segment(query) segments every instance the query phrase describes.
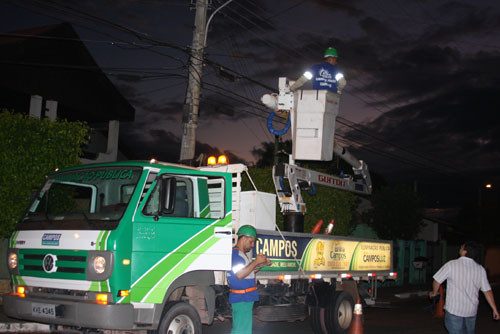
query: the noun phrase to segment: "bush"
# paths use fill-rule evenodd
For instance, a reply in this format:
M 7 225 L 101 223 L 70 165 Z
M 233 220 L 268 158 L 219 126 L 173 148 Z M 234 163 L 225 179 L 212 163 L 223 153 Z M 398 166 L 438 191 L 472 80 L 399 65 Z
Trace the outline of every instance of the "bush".
M 52 121 L 48 119 L 39 120 L 28 116 L 2 111 L 0 115 L 0 221 L 1 230 L 0 234 L 1 238 L 9 237 L 18 221 L 29 204 L 31 192 L 42 185 L 47 174 L 56 169 L 81 164 L 80 157 L 82 153 L 81 147 L 88 142 L 89 127 L 83 122 L 70 122 L 63 120 Z

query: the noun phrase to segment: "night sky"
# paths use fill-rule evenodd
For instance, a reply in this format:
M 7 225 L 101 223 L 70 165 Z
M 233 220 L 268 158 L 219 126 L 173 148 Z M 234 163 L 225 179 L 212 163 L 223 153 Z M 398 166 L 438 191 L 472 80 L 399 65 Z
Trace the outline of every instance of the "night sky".
M 233 71 L 232 79 L 220 74 L 219 67 L 210 62 L 205 65 L 198 135 L 199 149 L 213 148 L 233 154 L 252 164 L 256 159 L 250 152 L 263 142 L 275 140 L 266 127 L 267 109 L 260 104 L 260 97 L 270 91 L 261 85 L 277 88 L 279 76 L 298 78 L 309 66 L 321 61 L 324 50 L 330 46 L 336 47 L 340 56 L 339 65 L 347 80 L 337 121 L 336 140 L 369 164 L 370 170 L 382 175 L 389 183 L 417 184 L 434 205 L 454 205 L 465 199 L 475 198 L 486 182 L 500 188 L 500 2 L 489 0 L 453 1 L 425 0 L 310 1 L 290 0 L 235 0 L 216 15 L 211 23 L 207 39 L 206 58 Z M 64 22 L 71 23 L 97 61 L 126 98 L 136 109 L 135 122 L 122 124 L 120 142 L 138 158 L 155 158 L 175 162 L 179 157 L 182 109 L 186 87 L 187 53 L 180 50 L 190 46 L 195 12 L 189 8 L 190 0 L 50 1 L 31 1 L 0 1 L 0 31 L 5 32 Z M 213 0 L 211 12 L 226 1 Z M 249 81 L 246 76 L 262 84 Z

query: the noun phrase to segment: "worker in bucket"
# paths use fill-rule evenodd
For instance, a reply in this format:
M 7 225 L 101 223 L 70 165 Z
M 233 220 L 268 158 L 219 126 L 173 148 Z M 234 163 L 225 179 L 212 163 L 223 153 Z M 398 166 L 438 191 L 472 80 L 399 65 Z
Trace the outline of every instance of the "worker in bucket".
M 254 248 L 257 235 L 256 230 L 253 226 L 245 225 L 240 227 L 237 233 L 238 239 L 235 247 L 232 252 L 232 269 L 227 272 L 227 276 L 230 288 L 230 293 L 229 300 L 232 305 L 232 334 L 251 334 L 252 330 L 253 306 L 254 302 L 259 300 L 255 273 L 259 271 L 263 266 L 270 265 L 271 261 L 263 254 L 257 254 L 253 262 L 245 255 Z
M 471 334 L 475 333 L 475 325 L 478 306 L 479 302 L 478 295 L 480 289 L 483 293 L 492 310 L 492 315 L 494 320 L 500 319 L 491 287 L 488 281 L 486 271 L 481 265 L 477 263 L 480 255 L 480 245 L 474 242 L 467 242 L 461 246 L 459 253 L 460 257 L 456 260 L 452 260 L 444 264 L 433 277 L 433 289 L 428 296 L 432 298 L 436 296 L 442 283 L 447 279 L 447 288 L 445 302 L 445 326 L 450 334 L 466 333 Z
M 313 89 L 318 90 L 328 90 L 340 94 L 346 85 L 346 81 L 343 74 L 340 71 L 337 66 L 338 60 L 338 53 L 333 47 L 329 47 L 324 54 L 324 62 L 314 65 L 307 70 L 290 88 L 292 92 L 297 90 L 301 87 L 308 81 L 312 79 L 313 81 Z

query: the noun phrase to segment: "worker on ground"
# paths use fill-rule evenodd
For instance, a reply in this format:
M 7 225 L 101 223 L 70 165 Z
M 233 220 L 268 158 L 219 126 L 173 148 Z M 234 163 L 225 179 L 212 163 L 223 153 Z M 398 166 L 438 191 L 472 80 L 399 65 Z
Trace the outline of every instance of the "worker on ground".
M 467 242 L 461 246 L 459 253 L 461 255 L 458 259 L 450 261 L 443 265 L 433 277 L 433 290 L 428 294 L 431 298 L 435 297 L 438 293 L 441 284 L 447 279 L 447 286 L 445 306 L 445 326 L 450 334 L 456 334 L 460 333 L 473 334 L 475 331 L 475 326 L 478 304 L 478 293 L 480 289 L 483 292 L 487 301 L 491 308 L 494 320 L 499 320 L 500 316 L 497 309 L 491 287 L 488 281 L 485 269 L 477 263 L 480 253 L 480 246 L 474 242 Z
M 312 79 L 313 81 L 313 89 L 318 90 L 328 90 L 340 94 L 346 85 L 346 81 L 343 74 L 339 70 L 337 67 L 338 59 L 338 54 L 335 48 L 329 47 L 324 54 L 325 61 L 321 63 L 314 65 L 307 70 L 290 88 L 291 92 L 295 91 L 304 85 L 308 81 Z
M 257 254 L 255 260 L 251 261 L 246 254 L 254 248 L 257 235 L 256 230 L 253 226 L 245 225 L 240 227 L 237 233 L 238 239 L 236 246 L 233 250 L 232 255 L 232 270 L 227 272 L 227 276 L 230 288 L 230 293 L 229 300 L 232 305 L 232 334 L 252 334 L 253 303 L 259 300 L 255 273 L 259 271 L 263 266 L 270 265 L 271 261 L 263 254 Z

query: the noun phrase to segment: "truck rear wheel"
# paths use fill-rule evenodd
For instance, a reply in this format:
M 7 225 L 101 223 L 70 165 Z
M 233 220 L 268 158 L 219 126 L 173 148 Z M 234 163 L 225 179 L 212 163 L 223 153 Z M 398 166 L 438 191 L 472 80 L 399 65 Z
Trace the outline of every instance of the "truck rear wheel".
M 353 315 L 354 301 L 351 295 L 344 291 L 336 291 L 333 298 L 327 308 L 325 308 L 325 322 L 328 333 L 348 333 L 352 321 Z
M 318 306 L 313 306 L 315 307 L 310 307 L 310 317 L 311 317 L 310 321 L 312 329 L 315 334 L 325 334 L 327 333 L 326 329 L 325 318 L 325 308 L 322 308 Z
M 162 317 L 157 333 L 158 334 L 202 334 L 202 328 L 200 318 L 197 311 L 190 305 L 184 302 L 175 302 L 166 306 L 166 310 Z

